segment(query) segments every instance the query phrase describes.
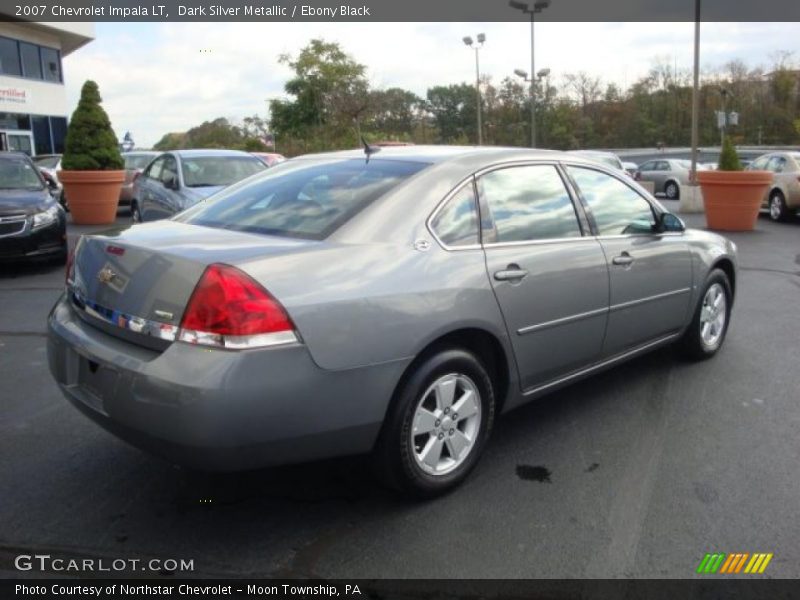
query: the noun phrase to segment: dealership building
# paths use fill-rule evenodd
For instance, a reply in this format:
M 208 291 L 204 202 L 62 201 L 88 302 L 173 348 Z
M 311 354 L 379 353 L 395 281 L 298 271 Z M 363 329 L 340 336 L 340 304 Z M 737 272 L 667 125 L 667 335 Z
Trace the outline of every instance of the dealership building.
M 62 58 L 93 40 L 95 26 L 91 23 L 31 23 L 18 21 L 14 22 L 0 22 L 0 149 L 20 151 L 33 155 L 63 152 L 66 132 L 68 109 L 62 64 Z

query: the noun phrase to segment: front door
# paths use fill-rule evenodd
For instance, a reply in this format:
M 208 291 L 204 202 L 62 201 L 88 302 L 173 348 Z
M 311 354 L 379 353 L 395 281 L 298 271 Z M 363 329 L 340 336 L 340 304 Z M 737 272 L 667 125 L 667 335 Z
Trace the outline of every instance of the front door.
M 622 180 L 607 173 L 584 166 L 568 166 L 567 171 L 575 183 L 591 217 L 608 261 L 610 284 L 610 299 L 608 327 L 603 348 L 603 357 L 609 357 L 676 332 L 686 323 L 692 286 L 692 272 L 691 255 L 683 233 L 656 233 L 655 228 L 655 213 L 650 202 L 637 191 Z
M 500 306 L 516 357 L 523 391 L 529 390 L 599 359 L 606 325 L 609 290 L 607 265 L 600 244 L 580 226 L 575 207 L 557 167 L 551 163 L 498 168 L 478 177 L 484 250 L 488 275 Z

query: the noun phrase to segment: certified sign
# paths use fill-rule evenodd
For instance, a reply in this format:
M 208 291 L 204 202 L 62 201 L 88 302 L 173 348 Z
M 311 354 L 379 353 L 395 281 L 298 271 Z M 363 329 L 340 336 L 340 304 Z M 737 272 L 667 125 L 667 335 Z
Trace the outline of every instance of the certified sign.
M 26 88 L 10 87 L 0 88 L 0 103 L 5 104 L 28 104 L 30 100 L 31 96 L 30 90 Z

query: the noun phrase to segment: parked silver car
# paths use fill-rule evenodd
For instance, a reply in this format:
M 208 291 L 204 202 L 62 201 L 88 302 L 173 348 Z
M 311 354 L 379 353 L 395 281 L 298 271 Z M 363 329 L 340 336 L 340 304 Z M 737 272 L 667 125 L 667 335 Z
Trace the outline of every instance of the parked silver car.
M 592 160 L 599 162 L 619 171 L 632 175 L 619 156 L 611 152 L 596 150 L 573 150 L 569 153 L 580 155 Z
M 478 461 L 498 415 L 564 385 L 674 341 L 695 359 L 713 356 L 724 342 L 736 285 L 736 248 L 729 240 L 709 232 L 689 230 L 626 175 L 575 155 L 541 150 L 416 146 L 314 155 L 291 160 L 241 182 L 169 220 L 81 238 L 68 269 L 66 290 L 49 315 L 49 368 L 65 396 L 84 413 L 125 440 L 175 461 L 209 469 L 241 469 L 373 451 L 379 475 L 400 489 L 422 496 L 438 494 L 461 482 Z
M 119 202 L 119 207 L 130 207 L 135 194 L 134 191 L 134 182 L 155 157 L 159 156 L 160 153 L 156 151 L 138 151 L 122 152 L 125 171 L 125 180 L 120 191 Z
M 763 207 L 768 209 L 770 218 L 775 221 L 785 221 L 800 211 L 800 152 L 777 152 L 763 155 L 754 160 L 746 169 L 751 170 L 767 170 L 773 172 L 773 182 L 764 196 Z
M 268 168 L 263 162 L 249 153 L 231 150 L 177 150 L 164 153 L 154 159 L 134 181 L 131 202 L 131 215 L 134 222 L 151 221 L 170 217 L 229 185 Z
M 638 181 L 650 181 L 654 183 L 655 193 L 663 193 L 669 200 L 678 200 L 680 195 L 680 185 L 687 185 L 690 181 L 691 161 L 682 159 L 658 159 L 644 162 L 638 168 L 633 177 Z M 698 170 L 707 169 L 704 165 L 698 164 Z

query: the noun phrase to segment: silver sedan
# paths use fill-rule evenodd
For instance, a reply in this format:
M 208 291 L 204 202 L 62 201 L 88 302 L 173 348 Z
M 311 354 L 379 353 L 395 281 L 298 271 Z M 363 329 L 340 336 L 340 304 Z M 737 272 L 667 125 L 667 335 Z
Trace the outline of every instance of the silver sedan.
M 66 290 L 49 317 L 49 366 L 65 397 L 96 422 L 131 443 L 174 461 L 207 469 L 236 470 L 371 451 L 381 477 L 399 489 L 422 497 L 442 493 L 462 481 L 476 464 L 490 436 L 495 417 L 558 388 L 656 348 L 676 342 L 691 358 L 711 358 L 724 342 L 736 285 L 736 248 L 725 237 L 688 229 L 625 174 L 575 155 L 539 150 L 413 146 L 315 155 L 291 160 L 228 188 L 171 219 L 81 238 L 68 267 Z

